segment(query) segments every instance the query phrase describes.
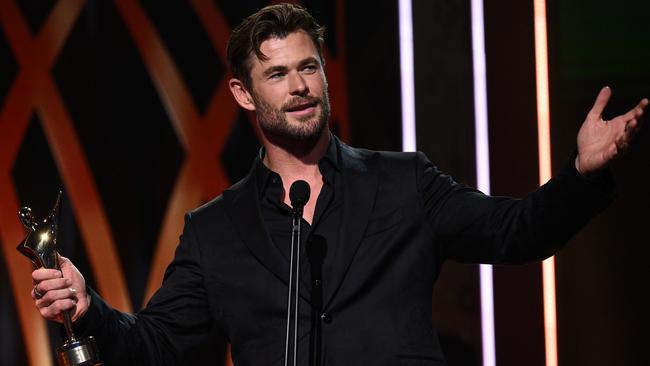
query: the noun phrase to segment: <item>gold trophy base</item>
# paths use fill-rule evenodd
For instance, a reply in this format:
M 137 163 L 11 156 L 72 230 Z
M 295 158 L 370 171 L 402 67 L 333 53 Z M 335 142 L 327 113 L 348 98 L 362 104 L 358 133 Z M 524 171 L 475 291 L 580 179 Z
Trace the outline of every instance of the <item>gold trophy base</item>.
M 60 366 L 98 366 L 103 364 L 99 360 L 98 350 L 93 337 L 91 336 L 86 338 L 68 340 L 61 346 L 57 348 L 58 360 Z

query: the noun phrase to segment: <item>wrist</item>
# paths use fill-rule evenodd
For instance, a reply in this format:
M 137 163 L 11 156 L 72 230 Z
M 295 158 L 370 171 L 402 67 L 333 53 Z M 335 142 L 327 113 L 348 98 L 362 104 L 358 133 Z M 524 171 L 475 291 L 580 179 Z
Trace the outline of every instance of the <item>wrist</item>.
M 580 157 L 578 153 L 575 159 L 574 166 L 578 174 L 584 178 L 591 180 L 596 179 L 596 180 L 603 176 L 607 170 L 605 165 L 597 169 L 587 170 L 584 169 L 585 164 L 581 164 Z

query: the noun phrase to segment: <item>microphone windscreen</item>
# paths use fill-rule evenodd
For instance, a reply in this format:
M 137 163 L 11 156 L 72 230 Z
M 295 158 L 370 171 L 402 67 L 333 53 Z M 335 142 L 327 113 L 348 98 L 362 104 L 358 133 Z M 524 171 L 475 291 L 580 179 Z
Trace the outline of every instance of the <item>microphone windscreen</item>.
M 310 187 L 308 183 L 302 180 L 297 180 L 291 185 L 290 190 L 290 196 L 291 204 L 294 209 L 298 207 L 302 207 L 308 202 L 310 195 Z

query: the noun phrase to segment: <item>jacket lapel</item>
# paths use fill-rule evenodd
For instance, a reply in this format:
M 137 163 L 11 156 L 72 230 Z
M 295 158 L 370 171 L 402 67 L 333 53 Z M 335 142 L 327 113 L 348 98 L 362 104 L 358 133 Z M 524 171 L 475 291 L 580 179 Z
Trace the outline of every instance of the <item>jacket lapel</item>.
M 288 287 L 289 279 L 289 264 L 288 259 L 284 257 L 278 248 L 273 244 L 269 234 L 264 225 L 262 218 L 260 205 L 258 197 L 257 180 L 254 173 L 255 166 L 246 178 L 223 193 L 226 211 L 234 227 L 242 241 L 248 248 L 255 258 Z M 301 297 L 308 301 L 310 295 L 304 283 L 301 283 Z M 301 261 L 302 266 L 305 261 Z
M 340 148 L 343 167 L 343 196 L 344 200 L 342 221 L 342 225 L 339 238 L 339 247 L 335 256 L 332 271 L 324 281 L 324 308 L 327 308 L 340 288 L 358 249 L 370 215 L 375 204 L 378 180 L 378 169 L 373 156 L 362 156 L 359 151 L 341 143 Z

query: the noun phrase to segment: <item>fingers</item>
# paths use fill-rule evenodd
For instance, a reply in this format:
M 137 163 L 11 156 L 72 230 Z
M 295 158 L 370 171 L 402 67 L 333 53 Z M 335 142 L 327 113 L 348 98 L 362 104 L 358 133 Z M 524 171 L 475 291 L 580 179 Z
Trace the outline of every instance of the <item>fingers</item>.
M 625 144 L 624 148 L 631 141 L 637 131 L 639 126 L 639 121 L 643 118 L 644 111 L 648 104 L 649 100 L 644 98 L 636 107 L 631 110 L 621 117 L 625 124 L 624 126 L 623 137 L 622 137 L 624 141 L 621 141 Z M 617 142 L 617 146 L 619 145 Z
M 35 283 L 38 283 L 42 281 L 59 278 L 62 278 L 62 274 L 60 270 L 53 269 L 40 268 L 35 270 L 32 273 L 32 278 Z
M 616 139 L 615 144 L 619 154 L 622 153 L 626 152 L 626 151 L 628 147 L 629 146 L 628 141 L 625 136 L 626 135 L 623 135 Z
M 49 303 L 43 302 L 42 303 L 43 299 L 37 301 L 36 305 L 38 310 L 42 317 L 49 320 L 59 321 L 60 323 L 62 316 L 63 312 L 67 311 L 74 312 L 76 307 L 77 299 L 66 298 L 64 299 L 60 299 Z
M 641 121 L 644 114 L 646 108 L 650 102 L 648 99 L 644 98 L 640 102 L 634 110 L 635 111 L 633 119 L 635 123 L 634 129 L 635 128 L 637 123 L 638 125 L 638 121 Z
M 73 288 L 63 288 L 65 289 L 60 289 L 48 291 L 41 299 L 36 300 L 35 305 L 36 303 L 37 308 L 49 307 L 58 301 L 65 300 L 72 300 L 76 306 L 78 300 L 76 292 Z
M 590 112 L 589 112 L 593 117 L 600 118 L 611 96 L 611 89 L 607 86 L 602 88 L 598 95 L 594 104 Z
M 57 278 L 62 278 L 63 274 L 57 269 L 38 268 L 32 272 L 32 280 L 36 283 L 43 281 L 51 280 Z
M 54 278 L 52 279 L 48 279 L 36 282 L 31 292 L 31 298 L 37 302 L 43 300 L 54 301 L 63 297 L 59 296 L 65 294 L 75 293 L 75 289 L 71 287 L 72 283 L 69 279 L 63 278 Z
M 76 290 L 71 287 L 72 283 L 70 279 L 62 277 L 61 271 L 53 269 L 40 268 L 32 272 L 32 278 L 35 285 L 31 291 L 31 296 L 34 301 L 37 308 L 43 317 L 49 320 L 53 320 L 58 321 L 60 316 L 63 311 L 74 308 L 77 302 L 77 297 Z
M 64 278 L 54 278 L 52 279 L 47 279 L 37 283 L 32 290 L 32 298 L 41 315 L 46 319 L 56 321 L 61 321 L 61 316 L 64 311 L 71 310 L 74 312 L 78 301 L 77 293 L 75 289 L 71 287 L 71 280 Z
M 65 278 L 57 278 L 55 279 L 45 280 L 37 283 L 36 286 L 37 289 L 40 293 L 45 294 L 50 291 L 69 288 L 72 284 L 70 280 Z
M 619 118 L 627 122 L 633 119 L 639 120 L 643 116 L 645 107 L 647 106 L 647 99 L 643 99 L 637 106 L 618 118 Z
M 40 268 L 32 272 L 32 277 L 34 286 L 31 290 L 31 295 L 38 310 L 45 319 L 62 322 L 62 311 L 70 310 L 73 321 L 81 316 L 87 311 L 90 304 L 90 298 L 86 291 L 86 286 L 84 278 L 69 259 L 62 256 L 58 256 L 59 265 L 61 270 Z
M 635 119 L 630 120 L 625 126 L 624 131 L 624 137 L 626 141 L 631 141 L 631 140 L 634 136 L 637 130 L 638 124 L 637 120 Z

